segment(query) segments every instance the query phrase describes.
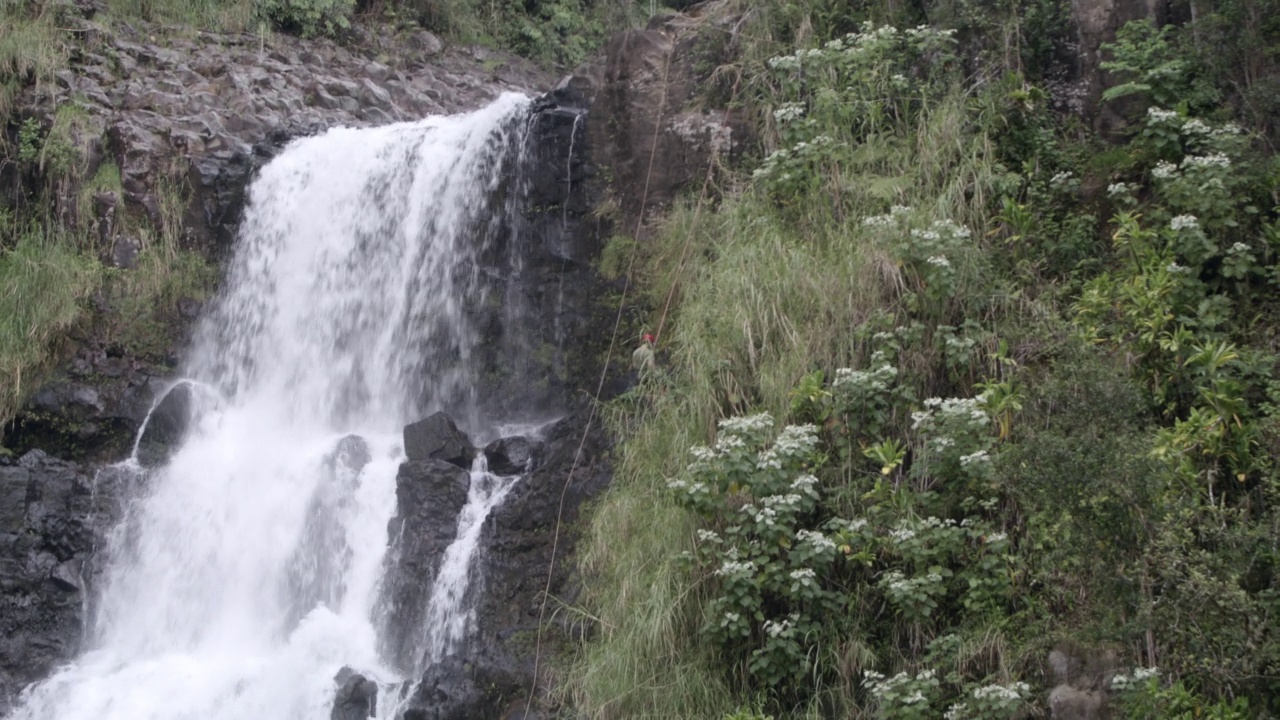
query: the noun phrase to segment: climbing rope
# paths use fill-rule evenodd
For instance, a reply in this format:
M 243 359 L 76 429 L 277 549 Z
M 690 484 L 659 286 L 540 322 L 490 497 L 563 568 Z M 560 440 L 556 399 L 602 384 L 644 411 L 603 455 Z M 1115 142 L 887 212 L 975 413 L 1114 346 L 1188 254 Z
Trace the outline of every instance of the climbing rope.
M 563 520 L 563 513 L 568 490 L 571 486 L 589 436 L 614 354 L 624 309 L 631 286 L 638 245 L 633 243 L 626 270 L 624 282 L 602 370 L 580 441 L 560 495 L 554 528 L 546 583 L 541 598 L 534 654 L 533 681 L 526 704 L 526 710 L 532 705 L 538 681 L 545 620 Z M 664 60 L 661 97 L 655 122 L 645 181 L 633 236 L 638 238 L 643 227 L 655 158 L 667 102 L 670 64 L 675 47 L 674 41 L 667 50 Z M 677 279 L 683 270 L 700 213 L 706 201 L 714 172 L 716 156 L 714 151 L 709 158 L 707 170 L 690 230 L 685 239 L 677 269 Z M 655 336 L 655 345 L 661 339 L 661 335 L 674 293 L 674 280 L 665 301 Z M 733 86 L 729 107 L 736 98 L 741 78 L 740 73 Z M 730 110 L 726 108 L 722 124 L 728 124 Z

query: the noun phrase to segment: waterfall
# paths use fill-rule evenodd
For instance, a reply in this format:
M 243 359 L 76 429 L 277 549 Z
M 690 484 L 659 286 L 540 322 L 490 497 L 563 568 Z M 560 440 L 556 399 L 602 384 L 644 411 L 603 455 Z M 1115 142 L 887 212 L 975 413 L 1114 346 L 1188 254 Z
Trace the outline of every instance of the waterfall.
M 396 511 L 395 476 L 404 455 L 400 430 L 407 421 L 437 408 L 474 421 L 476 404 L 470 361 L 480 339 L 473 319 L 484 299 L 476 259 L 495 224 L 490 216 L 517 155 L 529 101 L 509 94 L 477 113 L 367 129 L 339 129 L 294 142 L 264 168 L 253 184 L 224 292 L 201 320 L 184 367 L 185 375 L 218 401 L 199 403 L 179 447 L 153 469 L 129 463 L 139 489 L 110 537 L 84 654 L 23 693 L 10 720 L 321 720 L 329 717 L 336 673 L 344 664 L 381 683 L 405 682 L 378 655 L 377 587 L 384 568 L 388 521 Z M 481 521 L 511 484 L 476 467 L 472 473 L 475 508 Z M 447 569 L 472 556 L 479 522 L 462 518 L 457 552 L 442 563 Z M 431 647 L 452 643 L 462 610 L 453 606 L 432 616 L 446 619 Z M 453 568 L 439 580 L 453 589 L 441 601 L 466 596 L 466 568 Z

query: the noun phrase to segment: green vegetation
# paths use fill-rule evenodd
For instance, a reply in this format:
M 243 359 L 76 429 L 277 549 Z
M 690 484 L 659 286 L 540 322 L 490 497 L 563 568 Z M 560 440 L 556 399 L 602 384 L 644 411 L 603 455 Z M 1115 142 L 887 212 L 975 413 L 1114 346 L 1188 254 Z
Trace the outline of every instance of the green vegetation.
M 173 339 L 170 335 L 179 298 L 204 299 L 216 281 L 216 269 L 208 259 L 180 242 L 187 198 L 180 185 L 163 180 L 158 192 L 160 223 L 122 211 L 114 216 L 116 235 L 137 238 L 137 260 L 130 269 L 105 268 L 100 259 L 112 251 L 100 245 L 93 226 L 95 194 L 108 193 L 123 199 L 119 168 L 110 161 L 101 162 L 89 176 L 86 113 L 73 101 L 58 108 L 47 130 L 32 118 L 22 122 L 8 158 L 30 182 L 27 201 L 0 211 L 0 359 L 0 422 L 8 422 L 28 393 L 38 388 L 58 356 L 68 332 L 79 328 L 86 336 L 92 323 L 99 340 L 133 356 L 166 363 Z
M 35 389 L 53 357 L 62 334 L 83 317 L 83 303 L 97 286 L 102 272 L 97 264 L 78 252 L 73 242 L 63 235 L 34 226 L 17 227 L 9 220 L 0 224 L 0 247 L 6 248 L 0 256 L 0 419 L 11 417 L 25 393 Z
M 670 365 L 604 409 L 620 441 L 614 485 L 596 509 L 578 550 L 588 596 L 579 610 L 599 631 L 564 670 L 563 699 L 590 718 L 706 717 L 1012 718 L 1045 711 L 1044 659 L 1057 644 L 1118 652 L 1111 707 L 1124 717 L 1251 718 L 1280 713 L 1280 640 L 1275 631 L 1280 528 L 1275 324 L 1280 176 L 1245 96 L 1205 90 L 1221 67 L 1206 60 L 1202 32 L 1221 18 L 1161 31 L 1139 22 L 1122 31 L 1107 57 L 1119 83 L 1109 95 L 1133 121 L 1125 138 L 1098 138 L 1052 112 L 1035 73 L 1051 65 L 1055 39 L 1034 34 L 1064 12 L 1061 3 L 1020 3 L 1015 12 L 978 3 L 926 8 L 953 26 L 927 26 L 900 6 L 809 2 L 753 4 L 736 36 L 704 41 L 737 50 L 724 67 L 742 78 L 738 100 L 755 114 L 763 152 L 744 167 L 739 191 L 711 207 L 679 207 L 650 242 L 614 241 L 602 265 L 625 272 L 632 254 Z

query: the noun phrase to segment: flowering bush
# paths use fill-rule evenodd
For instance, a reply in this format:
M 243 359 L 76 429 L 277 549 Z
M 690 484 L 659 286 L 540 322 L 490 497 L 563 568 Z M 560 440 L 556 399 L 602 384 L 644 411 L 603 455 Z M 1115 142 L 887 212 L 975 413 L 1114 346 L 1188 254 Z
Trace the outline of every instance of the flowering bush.
M 905 29 L 867 22 L 857 31 L 812 48 L 804 48 L 768 59 L 766 69 L 781 101 L 770 114 L 778 137 L 778 145 L 752 174 L 757 185 L 783 206 L 818 190 L 828 176 L 839 176 L 853 156 L 853 146 L 894 122 L 908 121 L 920 108 L 923 97 L 943 86 L 942 79 L 954 65 L 952 33 L 923 26 Z
M 863 685 L 877 702 L 878 716 L 884 720 L 922 720 L 936 716 L 932 708 L 938 701 L 940 683 L 934 670 L 928 669 L 914 675 L 902 672 L 888 678 L 879 673 L 869 671 L 864 674 Z

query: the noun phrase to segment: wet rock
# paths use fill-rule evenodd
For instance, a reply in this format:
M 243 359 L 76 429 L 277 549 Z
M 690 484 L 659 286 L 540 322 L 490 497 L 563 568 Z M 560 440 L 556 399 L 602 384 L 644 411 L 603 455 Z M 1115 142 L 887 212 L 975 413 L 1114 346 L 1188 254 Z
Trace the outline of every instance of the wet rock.
M 111 501 L 95 494 L 91 476 L 79 465 L 59 460 L 37 450 L 25 454 L 14 464 L 0 466 L 0 715 L 4 714 L 23 686 L 44 676 L 78 652 L 82 636 L 85 578 L 93 548 L 102 542 L 102 531 L 113 522 L 115 508 Z
M 501 475 L 512 475 L 527 472 L 533 468 L 541 445 L 523 436 L 516 436 L 499 439 L 492 442 L 484 448 L 483 452 L 486 457 L 489 471 Z
M 196 402 L 191 384 L 184 382 L 176 385 L 169 390 L 151 412 L 138 443 L 138 461 L 145 467 L 155 467 L 167 461 L 178 448 L 189 430 L 194 419 Z
M 423 30 L 413 34 L 409 38 L 407 42 L 408 47 L 414 50 L 423 57 L 431 57 L 437 55 L 442 51 L 444 46 L 442 41 L 434 34 L 428 31 Z
M 47 451 L 76 460 L 98 457 L 104 450 L 127 444 L 132 429 L 145 413 L 145 409 L 139 410 L 145 390 L 138 385 L 128 366 L 118 367 L 109 358 L 99 357 L 92 361 L 80 359 L 87 372 L 81 377 L 65 377 L 52 381 L 34 393 L 8 426 L 4 428 L 4 446 L 20 453 L 39 447 Z
M 521 692 L 521 684 L 518 679 L 492 664 L 454 656 L 445 658 L 428 669 L 423 676 L 412 705 L 404 714 L 404 720 L 489 720 L 498 717 L 498 709 L 509 703 L 513 697 Z
M 542 459 L 529 476 L 521 480 L 485 521 L 480 541 L 485 549 L 476 575 L 484 586 L 476 606 L 476 634 L 466 645 L 461 657 L 448 658 L 427 672 L 417 693 L 408 703 L 405 717 L 426 720 L 463 720 L 500 717 L 514 705 L 540 694 L 534 691 L 533 661 L 544 593 L 571 603 L 578 593 L 572 573 L 573 532 L 582 504 L 602 492 L 610 478 L 606 435 L 598 425 L 584 435 L 586 412 L 577 412 L 542 429 Z M 550 624 L 542 633 L 543 658 L 585 634 L 586 628 Z M 554 555 L 552 548 L 558 532 L 558 546 Z
M 444 551 L 455 537 L 459 515 L 466 503 L 470 482 L 470 473 L 443 460 L 430 458 L 402 463 L 396 478 L 397 511 L 387 529 L 391 543 L 381 600 L 387 620 L 384 626 L 388 630 L 380 640 L 384 656 L 402 668 L 411 668 L 417 663 L 425 613 L 432 579 L 436 576 Z
M 337 689 L 332 710 L 330 716 L 330 720 L 362 720 L 376 716 L 378 688 L 377 684 L 348 667 L 343 667 L 334 678 Z
M 442 412 L 437 412 L 429 417 L 404 427 L 404 443 L 406 456 L 411 461 L 440 460 L 468 470 L 476 451 L 470 441 L 449 416 Z

